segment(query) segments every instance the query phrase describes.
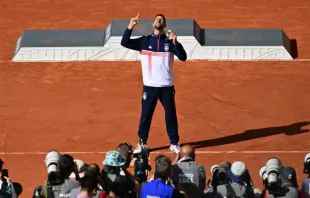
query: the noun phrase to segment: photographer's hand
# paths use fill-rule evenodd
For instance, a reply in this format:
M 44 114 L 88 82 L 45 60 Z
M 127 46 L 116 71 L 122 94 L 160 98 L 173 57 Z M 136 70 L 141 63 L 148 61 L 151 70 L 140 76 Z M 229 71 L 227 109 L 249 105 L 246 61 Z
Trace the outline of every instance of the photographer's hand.
M 11 179 L 8 177 L 4 176 L 4 178 L 6 181 L 6 182 L 10 184 L 11 183 Z
M 76 165 L 76 161 L 74 165 L 73 171 L 76 176 L 75 180 L 80 181 L 81 179 L 79 175 L 77 163 Z
M 133 168 L 136 160 L 138 159 L 136 158 L 132 158 L 130 163 L 129 167 L 132 167 Z

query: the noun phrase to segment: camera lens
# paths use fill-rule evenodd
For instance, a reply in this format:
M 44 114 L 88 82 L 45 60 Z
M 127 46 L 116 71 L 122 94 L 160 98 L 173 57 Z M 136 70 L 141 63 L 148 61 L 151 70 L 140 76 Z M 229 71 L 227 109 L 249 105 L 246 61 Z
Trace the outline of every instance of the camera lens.
M 210 170 L 212 175 L 213 174 L 215 174 L 213 173 L 217 170 L 219 170 L 219 165 L 216 164 L 212 166 Z
M 259 175 L 264 181 L 267 177 L 266 170 L 266 166 L 264 166 L 260 169 L 259 174 Z
M 57 165 L 59 160 L 61 156 L 61 154 L 59 152 L 55 151 L 51 151 L 46 155 L 45 164 L 48 170 L 48 173 L 57 171 Z

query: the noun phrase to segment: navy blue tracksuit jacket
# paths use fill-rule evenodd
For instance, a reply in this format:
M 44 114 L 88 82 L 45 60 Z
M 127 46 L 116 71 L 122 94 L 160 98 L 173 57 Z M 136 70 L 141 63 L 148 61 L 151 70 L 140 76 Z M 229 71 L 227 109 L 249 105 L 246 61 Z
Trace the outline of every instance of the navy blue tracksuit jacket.
M 149 134 L 152 119 L 158 99 L 161 102 L 165 110 L 166 128 L 171 144 L 177 145 L 179 141 L 177 116 L 174 97 L 175 95 L 173 70 L 174 54 L 180 61 L 186 61 L 187 55 L 181 43 L 174 45 L 171 39 L 170 41 L 166 35 L 167 34 L 157 35 L 152 35 L 144 36 L 134 39 L 130 39 L 132 32 L 130 29 L 126 29 L 121 40 L 121 45 L 129 49 L 140 51 L 143 81 L 142 108 L 138 133 L 141 141 L 146 145 Z

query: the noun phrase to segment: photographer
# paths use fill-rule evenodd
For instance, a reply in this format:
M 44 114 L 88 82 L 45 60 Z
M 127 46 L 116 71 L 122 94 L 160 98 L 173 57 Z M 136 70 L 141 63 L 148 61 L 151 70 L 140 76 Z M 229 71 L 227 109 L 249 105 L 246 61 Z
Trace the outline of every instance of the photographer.
M 53 175 L 54 174 L 49 174 L 49 177 L 47 181 L 43 184 L 41 192 L 41 197 L 46 198 L 53 198 L 70 197 L 71 191 L 71 190 L 80 186 L 80 183 L 77 181 L 69 178 L 70 174 L 74 171 L 75 164 L 72 156 L 68 155 L 62 155 L 59 160 L 58 163 L 58 171 L 50 172 L 48 173 L 56 173 Z M 53 159 L 53 163 L 55 163 L 55 159 L 57 159 L 56 153 L 54 153 L 50 152 L 47 156 L 47 160 L 46 160 L 48 168 L 51 165 L 47 162 L 49 162 L 52 157 Z M 78 175 L 78 173 L 75 174 Z
M 206 189 L 206 173 L 205 168 L 203 165 L 199 164 L 195 161 L 195 152 L 194 148 L 189 145 L 185 145 L 181 147 L 180 152 L 177 156 L 176 161 L 172 168 L 173 170 L 173 180 L 174 180 L 176 184 L 180 185 L 184 190 L 189 198 L 202 198 L 204 194 L 204 190 Z
M 159 157 L 155 162 L 155 167 L 154 180 L 151 181 L 145 184 L 142 188 L 139 195 L 140 198 L 156 197 L 175 198 L 183 198 L 187 197 L 185 192 L 181 190 L 176 189 L 170 185 L 166 184 L 167 179 L 168 179 L 171 174 L 172 170 L 172 165 L 171 160 L 167 157 Z
M 261 196 L 263 198 L 286 198 L 284 197 L 291 198 L 297 198 L 298 196 L 298 191 L 292 186 L 297 186 L 297 182 L 295 181 L 294 183 L 294 176 L 291 168 L 283 168 L 282 164 L 280 160 L 276 158 L 271 158 L 266 162 L 266 166 L 262 167 L 259 172 L 260 176 L 263 180 L 263 183 L 265 188 L 262 193 Z
M 227 184 L 218 185 L 217 188 L 217 197 L 238 197 L 251 198 L 255 198 L 255 196 L 253 191 L 253 187 L 251 184 L 251 179 L 248 171 L 244 163 L 240 161 L 235 161 L 231 166 L 226 172 L 226 176 L 227 176 L 230 182 Z
M 212 175 L 212 178 L 207 181 L 208 188 L 205 192 L 205 198 L 208 197 L 212 198 L 216 197 L 217 186 L 221 185 L 225 185 L 229 183 L 229 180 L 227 176 L 226 175 L 226 171 L 230 169 L 231 165 L 231 163 L 227 161 L 223 161 L 218 165 L 213 165 L 210 170 Z
M 9 177 L 8 169 L 3 169 L 3 165 L 4 163 L 0 157 L 0 170 L 1 174 L 0 187 L 0 192 L 1 196 L 5 197 L 16 198 L 17 198 L 17 195 L 15 191 L 14 186 L 11 182 L 10 178 Z
M 295 169 L 291 167 L 285 167 L 281 170 L 280 175 L 281 182 L 282 184 L 282 188 L 284 188 L 286 190 L 285 197 L 290 198 L 296 198 L 300 197 L 299 192 L 296 173 Z
M 119 151 L 111 151 L 107 152 L 106 157 L 103 163 L 104 167 L 102 171 L 102 175 L 103 181 L 105 185 L 105 189 L 108 194 L 111 192 L 115 193 L 118 197 L 123 197 L 123 198 L 132 196 L 131 195 L 131 193 L 134 193 L 138 191 L 140 187 L 140 185 L 136 178 L 133 176 L 127 171 L 126 162 Z
M 1 179 L 1 183 L 0 181 L 1 188 L 0 192 L 2 196 L 7 197 L 13 198 L 17 198 L 17 196 L 14 190 L 14 186 L 12 184 L 10 180 L 11 179 L 5 176 L 2 176 Z

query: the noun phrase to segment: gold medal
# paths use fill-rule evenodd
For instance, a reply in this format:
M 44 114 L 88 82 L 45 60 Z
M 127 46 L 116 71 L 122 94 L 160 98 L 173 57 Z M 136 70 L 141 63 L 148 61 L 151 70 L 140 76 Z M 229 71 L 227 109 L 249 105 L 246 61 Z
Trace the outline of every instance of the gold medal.
M 169 37 L 169 35 L 173 32 L 171 30 L 167 30 L 166 33 L 167 37 Z

